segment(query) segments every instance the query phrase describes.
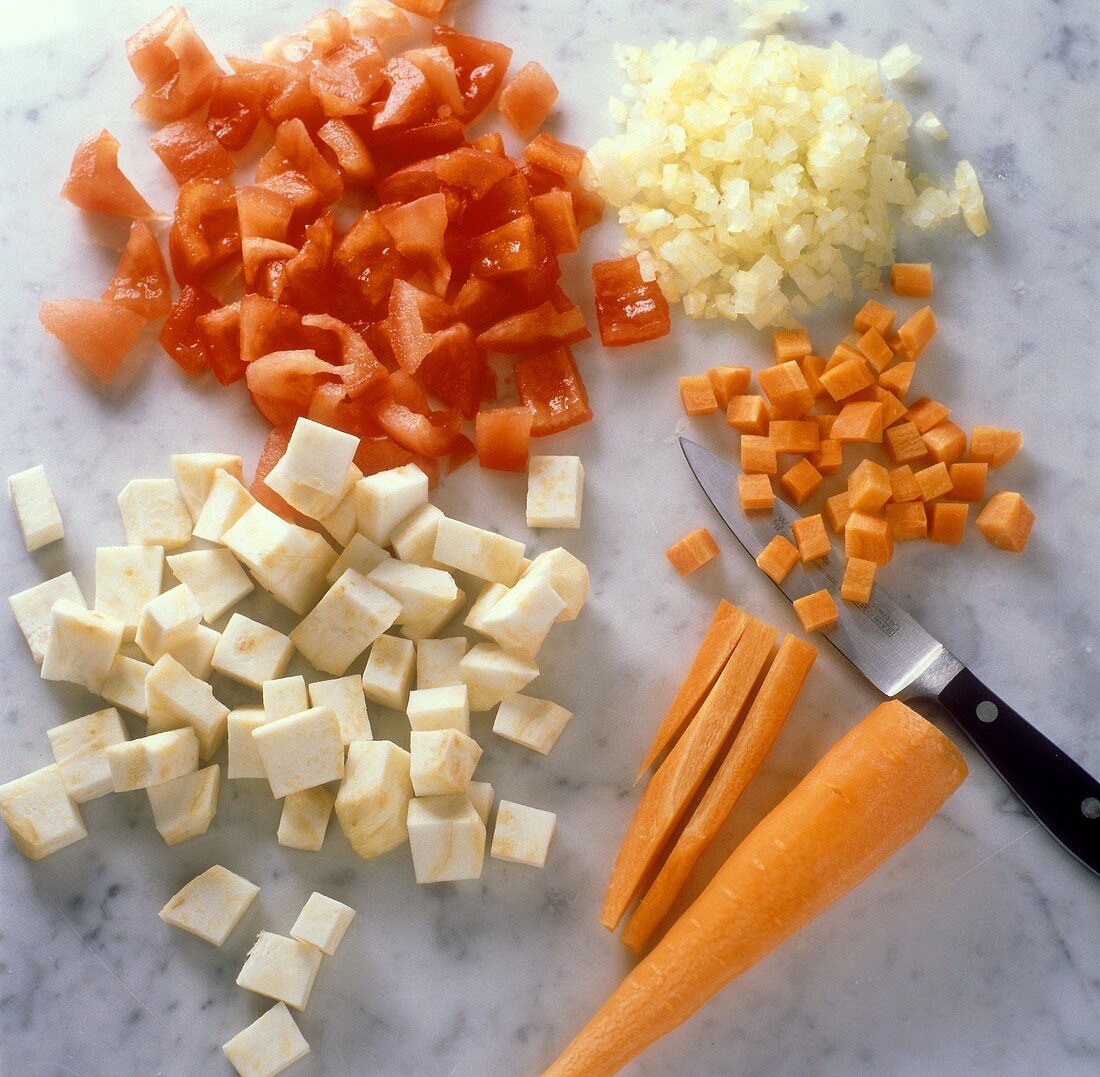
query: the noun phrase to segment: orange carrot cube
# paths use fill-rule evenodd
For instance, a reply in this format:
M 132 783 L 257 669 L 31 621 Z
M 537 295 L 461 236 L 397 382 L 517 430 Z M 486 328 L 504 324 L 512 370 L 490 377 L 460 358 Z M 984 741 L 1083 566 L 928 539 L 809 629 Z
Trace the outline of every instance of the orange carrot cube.
M 882 424 L 883 406 L 877 402 L 857 402 L 844 404 L 832 428 L 831 435 L 833 439 L 842 442 L 852 441 L 856 442 L 881 443 L 883 438 L 883 428 Z
M 765 368 L 758 372 L 758 381 L 762 390 L 772 405 L 784 416 L 796 418 L 806 414 L 813 405 L 814 398 L 798 362 L 788 361 L 769 368 Z
M 921 499 L 921 490 L 915 479 L 914 473 L 911 467 L 907 465 L 902 465 L 889 472 L 892 491 L 892 500 L 896 503 L 904 503 Z
M 885 432 L 885 451 L 895 465 L 917 462 L 926 459 L 929 450 L 913 422 L 905 421 L 893 426 Z
M 965 431 L 954 423 L 946 420 L 933 427 L 922 436 L 931 460 L 950 464 L 958 461 L 966 454 L 967 438 Z
M 924 503 L 918 500 L 910 502 L 887 504 L 884 511 L 893 542 L 920 539 L 927 537 L 928 529 L 927 513 Z
M 811 353 L 812 348 L 808 334 L 805 329 L 792 329 L 790 330 L 777 330 L 773 332 L 773 350 L 776 363 L 782 363 L 800 358 Z
M 819 425 L 821 439 L 830 438 L 832 429 L 836 419 L 836 415 L 832 414 L 819 414 L 812 417 Z
M 876 373 L 881 373 L 893 360 L 894 356 L 892 351 L 878 330 L 872 327 L 860 338 L 857 345 L 858 349 L 865 357 Z
M 909 392 L 916 366 L 914 362 L 902 360 L 880 374 L 878 380 L 878 386 L 892 393 L 900 399 L 904 398 Z
M 666 556 L 680 575 L 690 574 L 719 555 L 719 548 L 708 529 L 700 528 L 689 533 L 666 550 Z
M 963 539 L 970 505 L 953 502 L 937 502 L 927 506 L 928 520 L 928 537 L 930 541 L 943 544 L 958 545 Z
M 1023 438 L 1022 432 L 986 426 L 976 426 L 972 429 L 969 458 L 972 462 L 983 462 L 994 468 L 1000 467 L 1013 458 L 1022 446 Z
M 799 561 L 798 551 L 785 537 L 777 535 L 767 545 L 756 559 L 758 566 L 777 584 L 781 584 L 791 570 Z
M 996 547 L 1009 552 L 1020 553 L 1026 547 L 1035 518 L 1034 513 L 1019 493 L 1002 491 L 995 494 L 987 503 L 977 518 L 977 526 L 987 540 Z
M 907 359 L 916 360 L 933 337 L 937 330 L 936 320 L 931 308 L 926 306 L 917 311 L 898 328 L 898 335 Z
M 704 374 L 684 376 L 679 378 L 679 387 L 682 404 L 687 415 L 692 416 L 711 414 L 717 410 L 718 404 L 712 384 L 708 376 Z
M 843 464 L 842 447 L 840 442 L 830 438 L 821 438 L 818 450 L 807 455 L 808 460 L 822 476 L 832 475 L 839 471 Z
M 833 369 L 843 363 L 852 360 L 859 360 L 865 362 L 865 358 L 855 345 L 846 341 L 842 341 L 835 348 L 826 364 L 826 371 Z
M 769 476 L 764 474 L 741 474 L 739 478 L 739 496 L 741 507 L 746 511 L 752 511 L 773 510 L 776 498 Z
M 823 589 L 793 601 L 793 607 L 805 631 L 810 632 L 823 630 L 838 622 L 838 611 L 830 592 Z
M 895 263 L 891 270 L 891 284 L 896 295 L 904 297 L 930 298 L 933 293 L 933 277 L 931 263 Z
M 939 462 L 920 470 L 914 474 L 914 479 L 920 489 L 922 501 L 931 501 L 948 493 L 953 485 L 946 464 Z
M 854 510 L 874 512 L 883 507 L 891 497 L 892 491 L 888 472 L 883 466 L 869 459 L 863 459 L 849 476 L 847 488 L 850 507 Z
M 785 492 L 790 502 L 796 506 L 808 499 L 819 487 L 822 481 L 822 474 L 804 457 L 784 473 L 779 480 L 781 489 Z
M 743 434 L 758 435 L 766 435 L 769 421 L 766 403 L 762 397 L 754 395 L 733 396 L 727 405 L 726 414 L 727 423 L 734 429 Z
M 855 393 L 872 385 L 875 379 L 865 359 L 861 358 L 846 360 L 821 374 L 821 383 L 833 399 L 839 401 L 850 397 Z
M 929 397 L 922 397 L 909 406 L 906 413 L 907 420 L 913 423 L 922 435 L 935 426 L 947 419 L 951 410 L 941 403 Z
M 847 559 L 840 591 L 841 598 L 845 601 L 854 603 L 865 604 L 870 601 L 877 565 L 873 562 L 858 558 L 852 557 Z
M 748 474 L 776 475 L 778 468 L 776 452 L 767 436 L 751 435 L 746 434 L 741 436 L 740 449 L 741 470 Z
M 847 522 L 852 512 L 847 491 L 826 498 L 823 507 L 823 515 L 831 530 L 839 536 L 843 533 Z
M 883 404 L 883 424 L 884 430 L 890 427 L 900 419 L 904 417 L 908 408 L 892 393 L 878 386 L 872 387 L 873 399 Z
M 799 359 L 799 367 L 814 399 L 819 399 L 827 394 L 825 388 L 821 385 L 820 378 L 825 369 L 827 360 L 821 356 L 812 354 Z
M 814 420 L 805 421 L 782 419 L 769 422 L 768 437 L 776 453 L 801 454 L 816 451 L 820 443 L 820 428 Z
M 792 530 L 802 562 L 808 562 L 826 556 L 830 551 L 831 545 L 821 514 L 815 514 L 792 522 Z
M 948 465 L 952 486 L 949 496 L 952 500 L 964 502 L 976 502 L 984 499 L 988 468 L 988 464 L 981 462 L 970 462 L 966 463 L 953 463 Z
M 853 320 L 853 329 L 858 333 L 862 334 L 873 328 L 884 338 L 891 333 L 897 313 L 892 309 L 872 299 L 868 300 Z
M 721 366 L 708 369 L 707 373 L 718 405 L 724 411 L 733 397 L 744 394 L 748 387 L 751 379 L 751 373 L 750 368 L 743 366 Z
M 893 545 L 888 522 L 884 516 L 877 516 L 862 512 L 853 511 L 846 522 L 844 530 L 845 540 L 845 555 L 850 558 L 854 557 L 871 561 L 878 565 L 887 564 L 893 555 Z

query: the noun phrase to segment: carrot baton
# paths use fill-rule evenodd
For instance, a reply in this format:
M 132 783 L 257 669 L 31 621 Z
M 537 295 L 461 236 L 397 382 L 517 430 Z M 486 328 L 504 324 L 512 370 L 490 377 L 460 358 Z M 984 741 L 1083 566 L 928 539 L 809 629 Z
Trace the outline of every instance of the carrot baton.
M 796 637 L 786 636 L 726 757 L 652 884 L 630 919 L 621 940 L 632 949 L 641 950 L 664 919 L 698 860 L 718 834 L 738 800 L 765 760 L 787 717 L 817 656 L 816 648 Z
M 942 733 L 902 703 L 890 700 L 880 706 L 832 747 L 808 775 L 739 845 L 696 901 L 673 926 L 654 950 L 636 967 L 556 1061 L 544 1073 L 543 1077 L 609 1077 L 661 1036 L 680 1025 L 719 990 L 781 944 L 872 873 L 921 830 L 964 779 L 968 770 L 960 753 Z

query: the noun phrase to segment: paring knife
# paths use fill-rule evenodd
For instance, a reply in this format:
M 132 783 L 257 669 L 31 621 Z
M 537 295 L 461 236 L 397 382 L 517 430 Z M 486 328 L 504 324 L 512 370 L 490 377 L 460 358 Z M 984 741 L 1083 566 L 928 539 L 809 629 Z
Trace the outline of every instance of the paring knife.
M 963 663 L 928 633 L 876 583 L 870 604 L 863 606 L 838 599 L 844 564 L 834 548 L 827 557 L 798 567 L 778 586 L 791 601 L 825 588 L 834 594 L 840 619 L 824 635 L 883 695 L 903 699 L 937 699 L 1003 780 L 1055 839 L 1092 871 L 1100 875 L 1100 783 L 984 685 Z M 699 484 L 727 526 L 754 559 L 777 534 L 791 539 L 791 524 L 801 515 L 778 497 L 773 514 L 742 512 L 737 495 L 738 470 L 729 462 L 696 443 L 680 437 L 681 448 Z

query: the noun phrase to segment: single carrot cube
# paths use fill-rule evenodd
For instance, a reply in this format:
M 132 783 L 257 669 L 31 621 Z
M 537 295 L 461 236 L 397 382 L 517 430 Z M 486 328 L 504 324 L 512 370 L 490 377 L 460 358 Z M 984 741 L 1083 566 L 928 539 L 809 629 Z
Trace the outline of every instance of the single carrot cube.
M 876 385 L 872 384 L 860 389 L 846 397 L 841 403 L 841 406 L 852 403 L 871 402 L 879 402 L 878 394 L 880 391 Z
M 838 622 L 838 611 L 830 592 L 823 589 L 793 601 L 793 607 L 805 631 L 810 632 L 823 630 Z
M 878 565 L 888 564 L 893 555 L 893 545 L 888 522 L 884 516 L 877 516 L 862 512 L 853 511 L 848 518 L 844 528 L 846 557 L 854 557 L 871 561 Z
M 718 406 L 725 410 L 733 397 L 744 394 L 748 387 L 751 379 L 751 373 L 750 368 L 742 366 L 721 366 L 708 369 L 707 376 L 710 381 Z
M 877 566 L 874 562 L 855 557 L 847 558 L 840 591 L 841 598 L 845 601 L 861 604 L 865 604 L 870 601 Z
M 976 426 L 972 429 L 969 458 L 972 462 L 983 462 L 994 468 L 1001 467 L 1016 455 L 1023 443 L 1023 434 L 1018 431 L 985 426 Z
M 908 465 L 902 465 L 889 472 L 892 491 L 892 500 L 896 503 L 903 503 L 912 501 L 921 500 L 921 491 L 919 485 L 916 481 L 912 468 Z
M 756 559 L 758 566 L 777 584 L 781 584 L 791 570 L 799 562 L 799 555 L 797 549 L 784 537 L 777 534 L 767 545 Z
M 896 358 L 905 359 L 907 360 L 911 358 L 906 354 L 905 345 L 899 333 L 895 331 L 885 337 L 887 343 L 891 348 Z
M 931 307 L 926 306 L 917 311 L 898 328 L 898 334 L 907 358 L 916 360 L 935 334 L 937 330 L 936 320 Z
M 741 436 L 740 449 L 741 470 L 748 474 L 776 475 L 778 468 L 776 452 L 767 436 L 749 435 Z
M 893 327 L 896 316 L 896 311 L 872 299 L 867 301 L 853 320 L 853 329 L 858 333 L 864 333 L 873 328 L 884 338 L 889 335 Z
M 895 465 L 919 462 L 928 456 L 928 449 L 920 433 L 912 422 L 906 421 L 893 426 L 885 432 L 885 451 Z
M 895 263 L 891 270 L 891 284 L 896 295 L 904 297 L 930 298 L 933 293 L 933 277 L 931 263 Z
M 819 424 L 821 439 L 826 439 L 831 437 L 831 432 L 837 416 L 833 414 L 820 414 L 811 417 Z
M 826 498 L 823 507 L 823 515 L 833 533 L 839 536 L 844 532 L 846 524 L 852 512 L 847 491 Z
M 783 416 L 797 418 L 806 414 L 813 405 L 814 397 L 798 363 L 793 361 L 788 361 L 759 371 L 757 377 L 762 390 L 770 402 Z
M 939 462 L 935 464 L 917 471 L 914 475 L 914 479 L 920 489 L 922 501 L 931 501 L 948 493 L 953 485 L 946 464 Z
M 814 399 L 816 400 L 826 395 L 826 389 L 821 385 L 820 378 L 826 367 L 826 358 L 812 354 L 803 357 L 799 362 L 800 369 Z
M 814 420 L 805 421 L 782 419 L 769 422 L 768 437 L 776 453 L 801 454 L 816 451 L 820 443 L 820 428 Z
M 922 539 L 927 537 L 928 529 L 927 511 L 922 501 L 910 501 L 910 502 L 887 504 L 884 509 L 892 540 L 899 541 Z
M 859 360 L 865 362 L 865 358 L 855 345 L 846 341 L 841 341 L 835 348 L 826 364 L 826 371 L 833 369 L 843 363 L 852 360 Z
M 930 457 L 935 461 L 951 464 L 960 460 L 966 454 L 967 438 L 965 431 L 955 423 L 945 420 L 932 428 L 922 436 Z
M 727 423 L 734 429 L 743 434 L 754 435 L 763 435 L 767 433 L 769 421 L 766 404 L 762 397 L 754 395 L 733 396 L 727 405 L 726 414 Z
M 927 506 L 928 520 L 928 537 L 930 541 L 943 544 L 958 545 L 963 539 L 970 505 L 951 502 L 937 502 Z
M 740 505 L 744 511 L 773 510 L 776 499 L 770 478 L 764 474 L 741 474 L 738 479 Z
M 665 551 L 666 556 L 680 575 L 690 574 L 719 555 L 719 549 L 709 530 L 705 528 L 699 528 L 684 536 Z
M 893 360 L 894 356 L 892 351 L 878 330 L 872 327 L 861 337 L 857 345 L 858 349 L 865 357 L 876 373 L 881 373 Z
M 981 462 L 970 462 L 966 463 L 954 463 L 947 465 L 953 488 L 948 494 L 952 500 L 964 502 L 976 502 L 984 499 L 988 468 L 988 464 Z
M 878 379 L 878 386 L 892 393 L 901 400 L 909 393 L 916 366 L 915 362 L 907 361 L 902 361 L 882 372 Z
M 854 510 L 874 512 L 882 508 L 892 496 L 892 490 L 888 472 L 883 466 L 869 459 L 863 459 L 849 476 L 847 488 L 850 507 Z
M 777 330 L 773 332 L 773 348 L 776 364 L 798 359 L 813 352 L 808 334 L 804 328 L 787 330 Z
M 1036 516 L 1019 493 L 1002 491 L 995 494 L 987 503 L 977 518 L 977 526 L 987 540 L 996 547 L 1009 552 L 1020 553 L 1026 547 Z
M 878 386 L 872 387 L 873 398 L 883 405 L 883 423 L 884 431 L 906 415 L 907 407 L 894 394 Z
M 831 545 L 821 514 L 815 514 L 792 522 L 792 530 L 802 562 L 808 562 L 828 555 Z
M 842 446 L 840 442 L 830 438 L 821 438 L 818 450 L 807 455 L 807 459 L 822 476 L 829 476 L 837 473 L 843 465 Z
M 839 401 L 850 397 L 861 390 L 874 384 L 875 378 L 865 359 L 861 356 L 860 358 L 846 360 L 821 374 L 821 383 L 833 399 Z
M 857 402 L 845 404 L 837 417 L 831 432 L 833 439 L 842 442 L 848 441 L 874 443 L 881 443 L 883 439 L 883 428 L 882 424 L 883 406 L 877 402 Z
M 692 416 L 712 414 L 717 410 L 718 404 L 712 384 L 708 376 L 704 374 L 679 377 L 679 388 L 682 404 L 687 415 Z
M 922 397 L 909 406 L 906 413 L 906 419 L 914 424 L 922 435 L 949 417 L 951 410 L 941 403 L 929 397 Z
M 779 480 L 781 488 L 787 495 L 793 505 L 799 505 L 809 498 L 819 487 L 822 481 L 822 474 L 804 457 L 784 473 Z

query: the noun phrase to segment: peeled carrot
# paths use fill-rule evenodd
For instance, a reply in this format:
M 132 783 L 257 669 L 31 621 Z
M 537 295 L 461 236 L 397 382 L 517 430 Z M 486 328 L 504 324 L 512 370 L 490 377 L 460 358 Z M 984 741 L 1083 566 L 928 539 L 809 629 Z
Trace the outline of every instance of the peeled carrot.
M 724 670 L 685 731 L 647 785 L 620 848 L 605 897 L 600 923 L 612 931 L 643 887 L 671 835 L 689 807 L 752 694 L 777 636 L 776 630 L 751 618 Z
M 790 794 L 738 846 L 709 885 L 648 956 L 630 974 L 542 1077 L 610 1077 L 657 1039 L 679 1026 L 717 992 L 768 954 L 875 871 L 923 828 L 966 777 L 966 763 L 948 739 L 929 723 L 899 701 L 883 703 L 836 744 Z
M 729 752 L 656 877 L 624 929 L 622 942 L 633 949 L 641 950 L 664 919 L 698 860 L 718 835 L 740 797 L 765 760 L 793 705 L 817 656 L 816 648 L 796 637 L 788 636 L 783 641 Z
M 710 625 L 687 674 L 664 717 L 635 779 L 635 784 L 669 745 L 677 739 L 713 686 L 741 637 L 748 622 L 748 615 L 723 599 L 719 604 Z

